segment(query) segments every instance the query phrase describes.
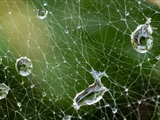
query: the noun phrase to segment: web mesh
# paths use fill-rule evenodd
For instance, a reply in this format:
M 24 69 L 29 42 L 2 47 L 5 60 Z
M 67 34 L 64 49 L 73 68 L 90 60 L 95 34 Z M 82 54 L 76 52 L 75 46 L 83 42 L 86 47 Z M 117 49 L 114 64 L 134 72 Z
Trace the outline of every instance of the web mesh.
M 0 119 L 5 120 L 48 120 L 52 119 L 57 120 L 129 120 L 158 120 L 160 111 L 159 104 L 160 94 L 159 89 L 160 67 L 159 56 L 160 52 L 159 43 L 159 24 L 160 18 L 159 13 L 159 0 L 152 1 L 142 0 L 54 0 L 0 0 L 0 52 L 2 60 L 0 74 L 0 81 L 5 87 L 0 86 L 0 95 L 6 95 L 6 97 L 0 100 Z M 131 40 L 131 34 L 135 31 L 138 26 L 146 23 L 146 18 L 151 18 L 150 25 L 156 28 L 153 32 L 153 47 L 145 53 L 139 53 L 132 47 Z M 22 58 L 32 62 L 30 69 L 32 71 L 23 76 L 20 71 L 27 72 L 27 62 L 15 63 Z M 75 101 L 79 108 L 75 110 L 74 103 Z M 8 85 L 9 92 L 4 91 Z M 17 67 L 17 65 L 23 65 Z

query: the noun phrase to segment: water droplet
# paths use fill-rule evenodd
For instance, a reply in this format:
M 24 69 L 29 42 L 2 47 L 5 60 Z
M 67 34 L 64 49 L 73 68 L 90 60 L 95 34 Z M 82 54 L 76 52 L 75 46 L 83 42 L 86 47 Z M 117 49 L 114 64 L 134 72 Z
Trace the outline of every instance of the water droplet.
M 151 18 L 148 18 L 145 24 L 142 24 L 138 26 L 134 32 L 132 32 L 131 37 L 131 42 L 133 47 L 137 52 L 141 53 L 145 53 L 152 48 L 153 44 L 153 39 L 152 35 L 153 31 L 152 27 L 150 26 Z
M 71 116 L 69 115 L 67 115 L 63 117 L 62 120 L 71 120 Z
M 70 32 L 67 30 L 65 30 L 65 33 L 68 34 Z
M 140 68 L 142 65 L 142 63 L 139 63 Z
M 0 65 L 2 62 L 2 57 L 0 55 Z
M 117 109 L 116 108 L 112 108 L 112 113 L 115 113 L 113 114 L 117 113 Z
M 47 6 L 47 3 L 42 4 L 45 6 Z
M 42 92 L 42 96 L 45 97 L 46 95 L 46 93 L 44 92 Z
M 16 60 L 16 62 L 15 67 L 18 73 L 23 76 L 26 76 L 30 74 L 33 67 L 32 64 L 31 60 L 26 57 L 22 57 Z
M 159 55 L 155 57 L 157 58 L 155 59 L 160 60 L 160 55 Z
M 123 120 L 127 120 L 125 117 Z
M 93 69 L 92 68 L 92 72 L 90 72 L 92 75 L 94 79 L 94 83 L 87 88 L 76 95 L 73 101 L 73 106 L 76 110 L 80 108 L 81 106 L 88 105 L 92 105 L 100 101 L 102 98 L 104 94 L 108 89 L 101 83 L 101 77 L 106 76 L 104 77 L 108 77 L 106 73 L 104 72 L 98 72 Z
M 78 26 L 77 29 L 80 29 L 81 27 L 82 26 Z
M 29 87 L 33 88 L 35 85 L 33 84 Z
M 21 107 L 21 103 L 19 101 L 17 104 L 18 107 Z
M 141 104 L 142 102 L 142 100 L 138 100 L 138 104 Z
M 6 97 L 8 93 L 10 88 L 3 83 L 0 83 L 0 100 Z
M 108 107 L 111 106 L 107 103 L 106 102 L 105 107 Z
M 125 91 L 128 92 L 128 88 L 125 88 Z
M 8 11 L 8 14 L 12 14 L 11 10 L 9 13 Z
M 44 9 L 42 9 L 38 11 L 37 16 L 38 18 L 43 19 L 47 17 L 48 11 Z
M 125 15 L 128 16 L 129 16 L 129 12 L 126 12 Z

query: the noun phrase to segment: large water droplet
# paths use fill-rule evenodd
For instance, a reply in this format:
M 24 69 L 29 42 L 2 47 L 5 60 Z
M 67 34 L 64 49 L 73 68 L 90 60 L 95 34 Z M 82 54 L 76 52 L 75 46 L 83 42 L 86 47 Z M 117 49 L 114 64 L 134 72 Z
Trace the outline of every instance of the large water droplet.
M 8 93 L 10 88 L 3 83 L 0 83 L 0 100 L 6 97 Z
M 71 120 L 71 116 L 69 115 L 67 115 L 63 117 L 62 120 Z
M 131 38 L 131 42 L 133 46 L 133 47 L 137 52 L 141 53 L 145 53 L 152 48 L 153 44 L 153 39 L 152 35 L 153 31 L 152 27 L 150 26 L 151 18 L 148 18 L 145 24 L 139 25 L 133 33 L 132 31 Z
M 108 77 L 108 75 L 104 72 L 98 72 L 93 69 L 92 68 L 92 72 L 91 73 L 94 78 L 94 83 L 84 90 L 76 95 L 73 101 L 73 106 L 75 109 L 79 109 L 81 106 L 88 105 L 92 105 L 100 101 L 102 98 L 104 94 L 108 89 L 101 83 L 101 77 L 106 76 L 104 77 Z
M 38 18 L 43 19 L 47 17 L 48 11 L 44 9 L 42 9 L 38 11 L 37 16 Z
M 30 74 L 33 67 L 32 64 L 31 60 L 26 57 L 22 57 L 18 59 L 17 60 L 15 66 L 16 69 L 19 74 L 23 76 L 26 76 Z

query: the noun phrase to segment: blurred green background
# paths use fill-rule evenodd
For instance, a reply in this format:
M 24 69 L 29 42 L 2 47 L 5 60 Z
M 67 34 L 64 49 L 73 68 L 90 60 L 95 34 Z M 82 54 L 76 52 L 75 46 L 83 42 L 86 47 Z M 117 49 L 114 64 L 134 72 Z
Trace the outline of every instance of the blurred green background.
M 1 30 L 0 35 L 0 53 L 3 60 L 1 66 L 1 82 L 7 84 L 10 88 L 10 92 L 6 98 L 0 101 L 0 119 L 5 120 L 22 120 L 26 119 L 37 120 L 60 120 L 66 115 L 71 115 L 73 120 L 83 119 L 86 120 L 109 120 L 113 119 L 118 120 L 139 120 L 149 120 L 153 119 L 158 120 L 159 102 L 159 90 L 160 64 L 155 57 L 160 54 L 159 41 L 159 28 L 153 33 L 154 43 L 153 48 L 145 54 L 138 53 L 131 47 L 130 35 L 136 28 L 140 24 L 146 23 L 146 17 L 152 18 L 151 26 L 158 28 L 160 19 L 159 12 L 159 7 L 152 3 L 146 1 L 128 0 L 58 0 L 34 0 L 0 0 L 0 26 Z M 109 90 L 100 102 L 90 106 L 83 106 L 77 112 L 72 106 L 74 97 L 80 92 L 85 89 L 95 81 L 90 73 L 92 68 L 101 72 L 106 71 L 109 78 L 102 77 L 102 82 Z M 26 56 L 32 61 L 33 65 L 32 74 L 26 77 L 22 77 L 15 71 L 15 61 L 22 56 Z M 48 16 L 44 19 L 37 18 L 37 12 L 42 9 L 48 10 Z M 113 108 L 117 108 L 117 114 L 112 113 Z M 16 105 L 20 102 L 21 106 Z M 128 88 L 127 92 L 124 90 Z

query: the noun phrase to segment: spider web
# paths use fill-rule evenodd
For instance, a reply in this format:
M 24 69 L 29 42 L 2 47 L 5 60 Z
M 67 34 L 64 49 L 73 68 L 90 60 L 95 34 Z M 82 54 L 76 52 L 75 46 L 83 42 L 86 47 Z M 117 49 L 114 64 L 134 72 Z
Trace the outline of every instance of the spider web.
M 0 119 L 5 120 L 48 120 L 52 119 L 57 120 L 77 120 L 79 119 L 86 120 L 156 120 L 160 117 L 159 112 L 160 86 L 159 82 L 160 74 L 160 64 L 158 55 L 160 54 L 159 42 L 158 41 L 160 36 L 159 32 L 160 10 L 158 0 L 153 1 L 141 0 L 53 0 L 0 0 L 0 10 L 0 52 L 2 59 L 0 79 L 0 83 L 4 83 L 10 88 L 9 92 L 5 98 L 0 100 Z M 87 88 L 94 83 L 94 76 L 90 73 L 93 69 L 98 72 L 106 73 L 108 77 L 103 76 L 100 81 L 107 89 L 101 100 L 92 105 L 81 106 L 78 110 L 73 107 L 73 101 L 76 95 Z M 151 18 L 151 26 L 158 28 L 153 33 L 153 48 L 146 53 L 142 54 L 134 50 L 131 44 L 131 33 L 136 29 L 138 25 L 146 23 L 146 17 Z M 15 65 L 17 58 L 26 57 L 32 61 L 33 67 L 31 74 L 27 76 L 21 76 L 16 70 Z M 45 18 L 37 16 L 39 12 L 44 10 L 48 12 Z

